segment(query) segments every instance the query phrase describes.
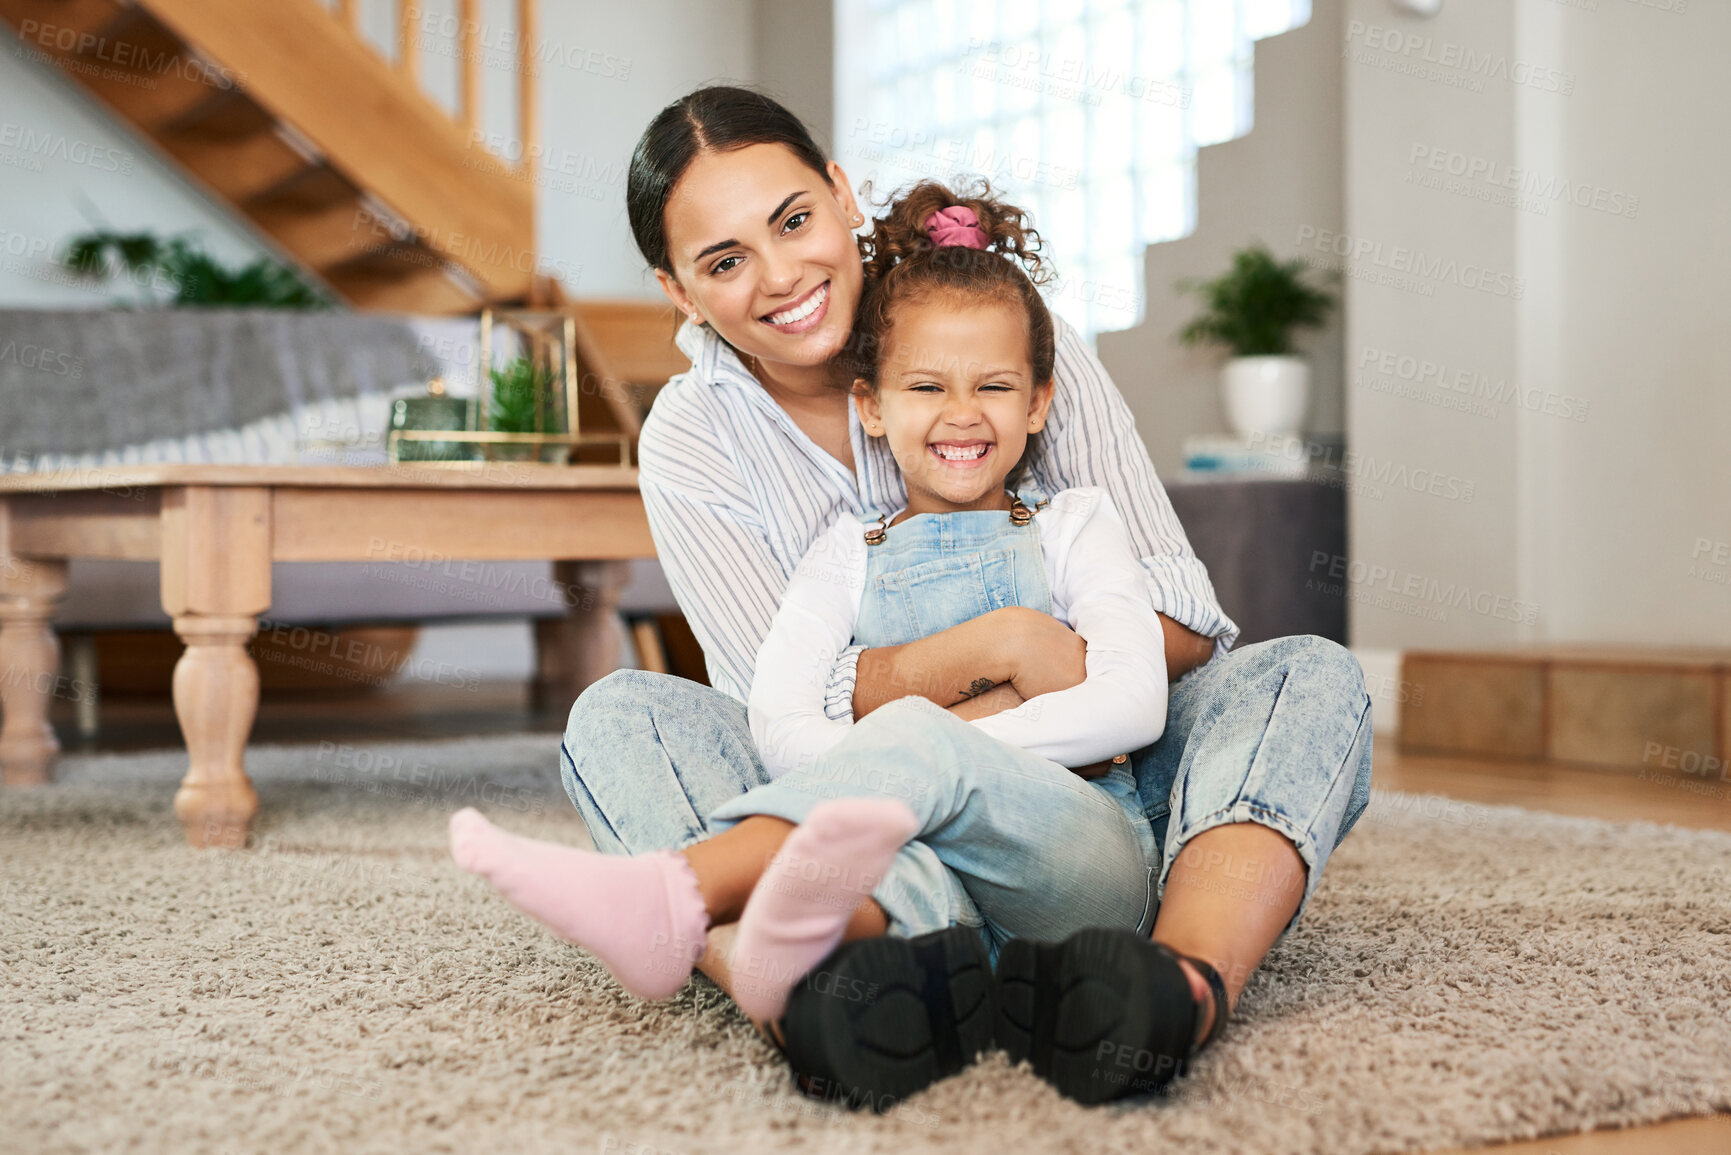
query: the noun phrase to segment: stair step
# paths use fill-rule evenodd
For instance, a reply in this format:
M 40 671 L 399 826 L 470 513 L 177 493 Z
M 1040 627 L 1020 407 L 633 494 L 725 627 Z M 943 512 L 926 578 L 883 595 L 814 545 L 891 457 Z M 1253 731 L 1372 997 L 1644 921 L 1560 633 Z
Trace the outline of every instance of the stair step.
M 97 67 L 74 58 L 63 59 L 61 63 L 101 100 L 150 136 L 155 137 L 165 127 L 186 117 L 220 90 L 220 86 L 207 82 L 202 67 L 184 56 L 177 56 L 164 67 L 145 69 L 127 69 L 104 65 Z
M 389 242 L 389 237 L 375 230 L 369 223 L 375 218 L 359 197 L 318 207 L 290 199 L 261 205 L 248 205 L 246 211 L 256 225 L 304 263 L 316 269 L 332 267 L 377 249 Z
M 108 21 L 99 30 L 99 36 L 116 44 L 141 45 L 154 41 L 160 43 L 164 41 L 178 51 L 179 42 L 145 11 L 134 3 L 126 2 L 115 6 L 116 10 Z
M 231 202 L 242 203 L 267 193 L 320 162 L 282 130 L 270 115 L 239 90 L 220 91 L 159 132 L 159 144 L 213 190 Z
M 213 190 L 231 202 L 244 203 L 280 185 L 308 167 L 309 161 L 272 129 L 267 129 L 248 136 L 233 138 L 214 137 L 200 133 L 176 133 L 162 137 L 162 146 Z
M 275 122 L 269 113 L 255 102 L 241 88 L 213 88 L 210 97 L 177 120 L 163 125 L 161 130 L 165 135 L 199 137 L 223 140 L 241 139 L 272 128 Z
M 379 311 L 453 315 L 475 312 L 485 303 L 483 296 L 469 280 L 443 268 L 419 267 L 405 275 L 386 275 L 363 268 L 357 268 L 330 275 L 326 280 L 341 294 L 359 308 Z
M 294 210 L 315 211 L 352 201 L 362 195 L 362 190 L 327 164 L 313 163 L 304 166 L 281 181 L 251 198 L 242 207 L 245 211 L 264 210 Z
M 1594 647 L 1485 652 L 1409 652 L 1404 656 L 1402 678 L 1411 689 L 1401 708 L 1401 747 L 1404 752 L 1563 762 L 1653 773 L 1678 771 L 1725 774 L 1731 750 L 1731 652 Z
M 363 279 L 393 280 L 415 275 L 426 270 L 444 271 L 453 267 L 449 260 L 414 239 L 390 240 L 378 247 L 344 260 L 321 266 L 320 273 L 328 278 L 357 277 Z

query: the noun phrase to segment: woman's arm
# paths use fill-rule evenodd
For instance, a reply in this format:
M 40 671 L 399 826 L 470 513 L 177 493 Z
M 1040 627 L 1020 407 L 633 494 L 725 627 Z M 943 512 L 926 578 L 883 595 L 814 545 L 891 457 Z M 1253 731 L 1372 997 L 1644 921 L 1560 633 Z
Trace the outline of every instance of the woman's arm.
M 1163 634 L 1168 681 L 1175 681 L 1210 660 L 1216 649 L 1216 641 L 1175 621 L 1163 613 L 1157 613 Z

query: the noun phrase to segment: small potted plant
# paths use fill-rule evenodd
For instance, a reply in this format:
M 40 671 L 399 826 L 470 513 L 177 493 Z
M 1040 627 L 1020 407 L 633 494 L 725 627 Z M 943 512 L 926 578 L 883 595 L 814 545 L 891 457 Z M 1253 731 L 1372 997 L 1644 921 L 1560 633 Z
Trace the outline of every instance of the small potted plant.
M 1206 308 L 1179 333 L 1184 344 L 1224 344 L 1233 354 L 1222 371 L 1222 401 L 1228 423 L 1238 435 L 1293 436 L 1301 431 L 1309 399 L 1309 365 L 1292 351 L 1292 338 L 1296 328 L 1319 326 L 1335 303 L 1330 293 L 1306 282 L 1307 265 L 1301 258 L 1282 263 L 1260 242 L 1234 254 L 1231 270 L 1215 279 L 1179 282 L 1179 289 L 1200 296 Z
M 519 355 L 500 368 L 488 369 L 493 390 L 487 416 L 493 432 L 520 434 L 544 434 L 558 432 L 553 373 L 547 367 L 535 364 L 529 357 Z M 494 459 L 510 461 L 561 461 L 569 451 L 567 446 L 508 442 L 488 446 Z

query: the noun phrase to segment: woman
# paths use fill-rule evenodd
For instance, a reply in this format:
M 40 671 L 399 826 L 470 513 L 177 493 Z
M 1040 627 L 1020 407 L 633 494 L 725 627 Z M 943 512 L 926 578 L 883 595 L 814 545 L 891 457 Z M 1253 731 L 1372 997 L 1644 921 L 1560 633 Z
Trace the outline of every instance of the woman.
M 848 344 L 865 277 L 852 230 L 866 223 L 843 172 L 822 155 L 799 120 L 771 99 L 744 89 L 702 88 L 662 110 L 639 142 L 628 176 L 628 209 L 636 241 L 669 298 L 688 316 L 678 338 L 694 367 L 662 391 L 640 437 L 640 483 L 662 566 L 704 650 L 713 688 L 637 671 L 619 671 L 591 687 L 574 705 L 562 749 L 562 778 L 600 850 L 624 854 L 685 847 L 707 836 L 714 810 L 766 780 L 744 708 L 758 651 L 795 564 L 838 514 L 891 512 L 906 504 L 899 473 L 883 444 L 865 436 L 847 392 L 832 385 L 830 363 Z M 1041 968 L 1127 992 L 1164 952 L 1206 960 L 1225 982 L 1212 988 L 1197 968 L 1183 966 L 1191 1000 L 1184 1029 L 1206 1041 L 1313 889 L 1329 853 L 1369 801 L 1370 707 L 1355 660 L 1320 638 L 1290 638 L 1229 651 L 1235 632 L 1178 525 L 1122 399 L 1075 331 L 1060 322 L 1052 404 L 1029 477 L 1039 491 L 1102 486 L 1124 519 L 1148 572 L 1150 599 L 1161 617 L 1171 694 L 1164 735 L 1131 756 L 1138 794 L 1162 862 L 1153 882 L 1160 904 L 1146 952 L 1067 943 L 1038 956 Z M 826 714 L 839 721 L 866 719 L 889 701 L 915 694 L 969 721 L 1021 704 L 1023 694 L 992 676 L 1007 649 L 1027 668 L 1068 671 L 1068 685 L 1084 680 L 1081 639 L 1053 618 L 1022 616 L 1013 632 L 980 618 L 911 644 L 846 651 L 827 681 Z M 711 932 L 700 968 L 728 989 L 726 933 Z M 957 920 L 987 921 L 990 910 L 959 910 Z M 1015 902 L 1014 894 L 973 895 L 974 902 Z

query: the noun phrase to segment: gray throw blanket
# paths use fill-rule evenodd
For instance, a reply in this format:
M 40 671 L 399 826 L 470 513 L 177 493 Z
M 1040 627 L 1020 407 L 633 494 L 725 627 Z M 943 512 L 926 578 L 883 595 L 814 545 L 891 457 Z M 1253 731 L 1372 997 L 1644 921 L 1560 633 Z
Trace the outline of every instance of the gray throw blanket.
M 327 402 L 424 382 L 447 371 L 426 336 L 427 324 L 408 317 L 254 309 L 0 310 L 0 463 L 49 453 L 80 455 L 249 425 L 257 420 Z

